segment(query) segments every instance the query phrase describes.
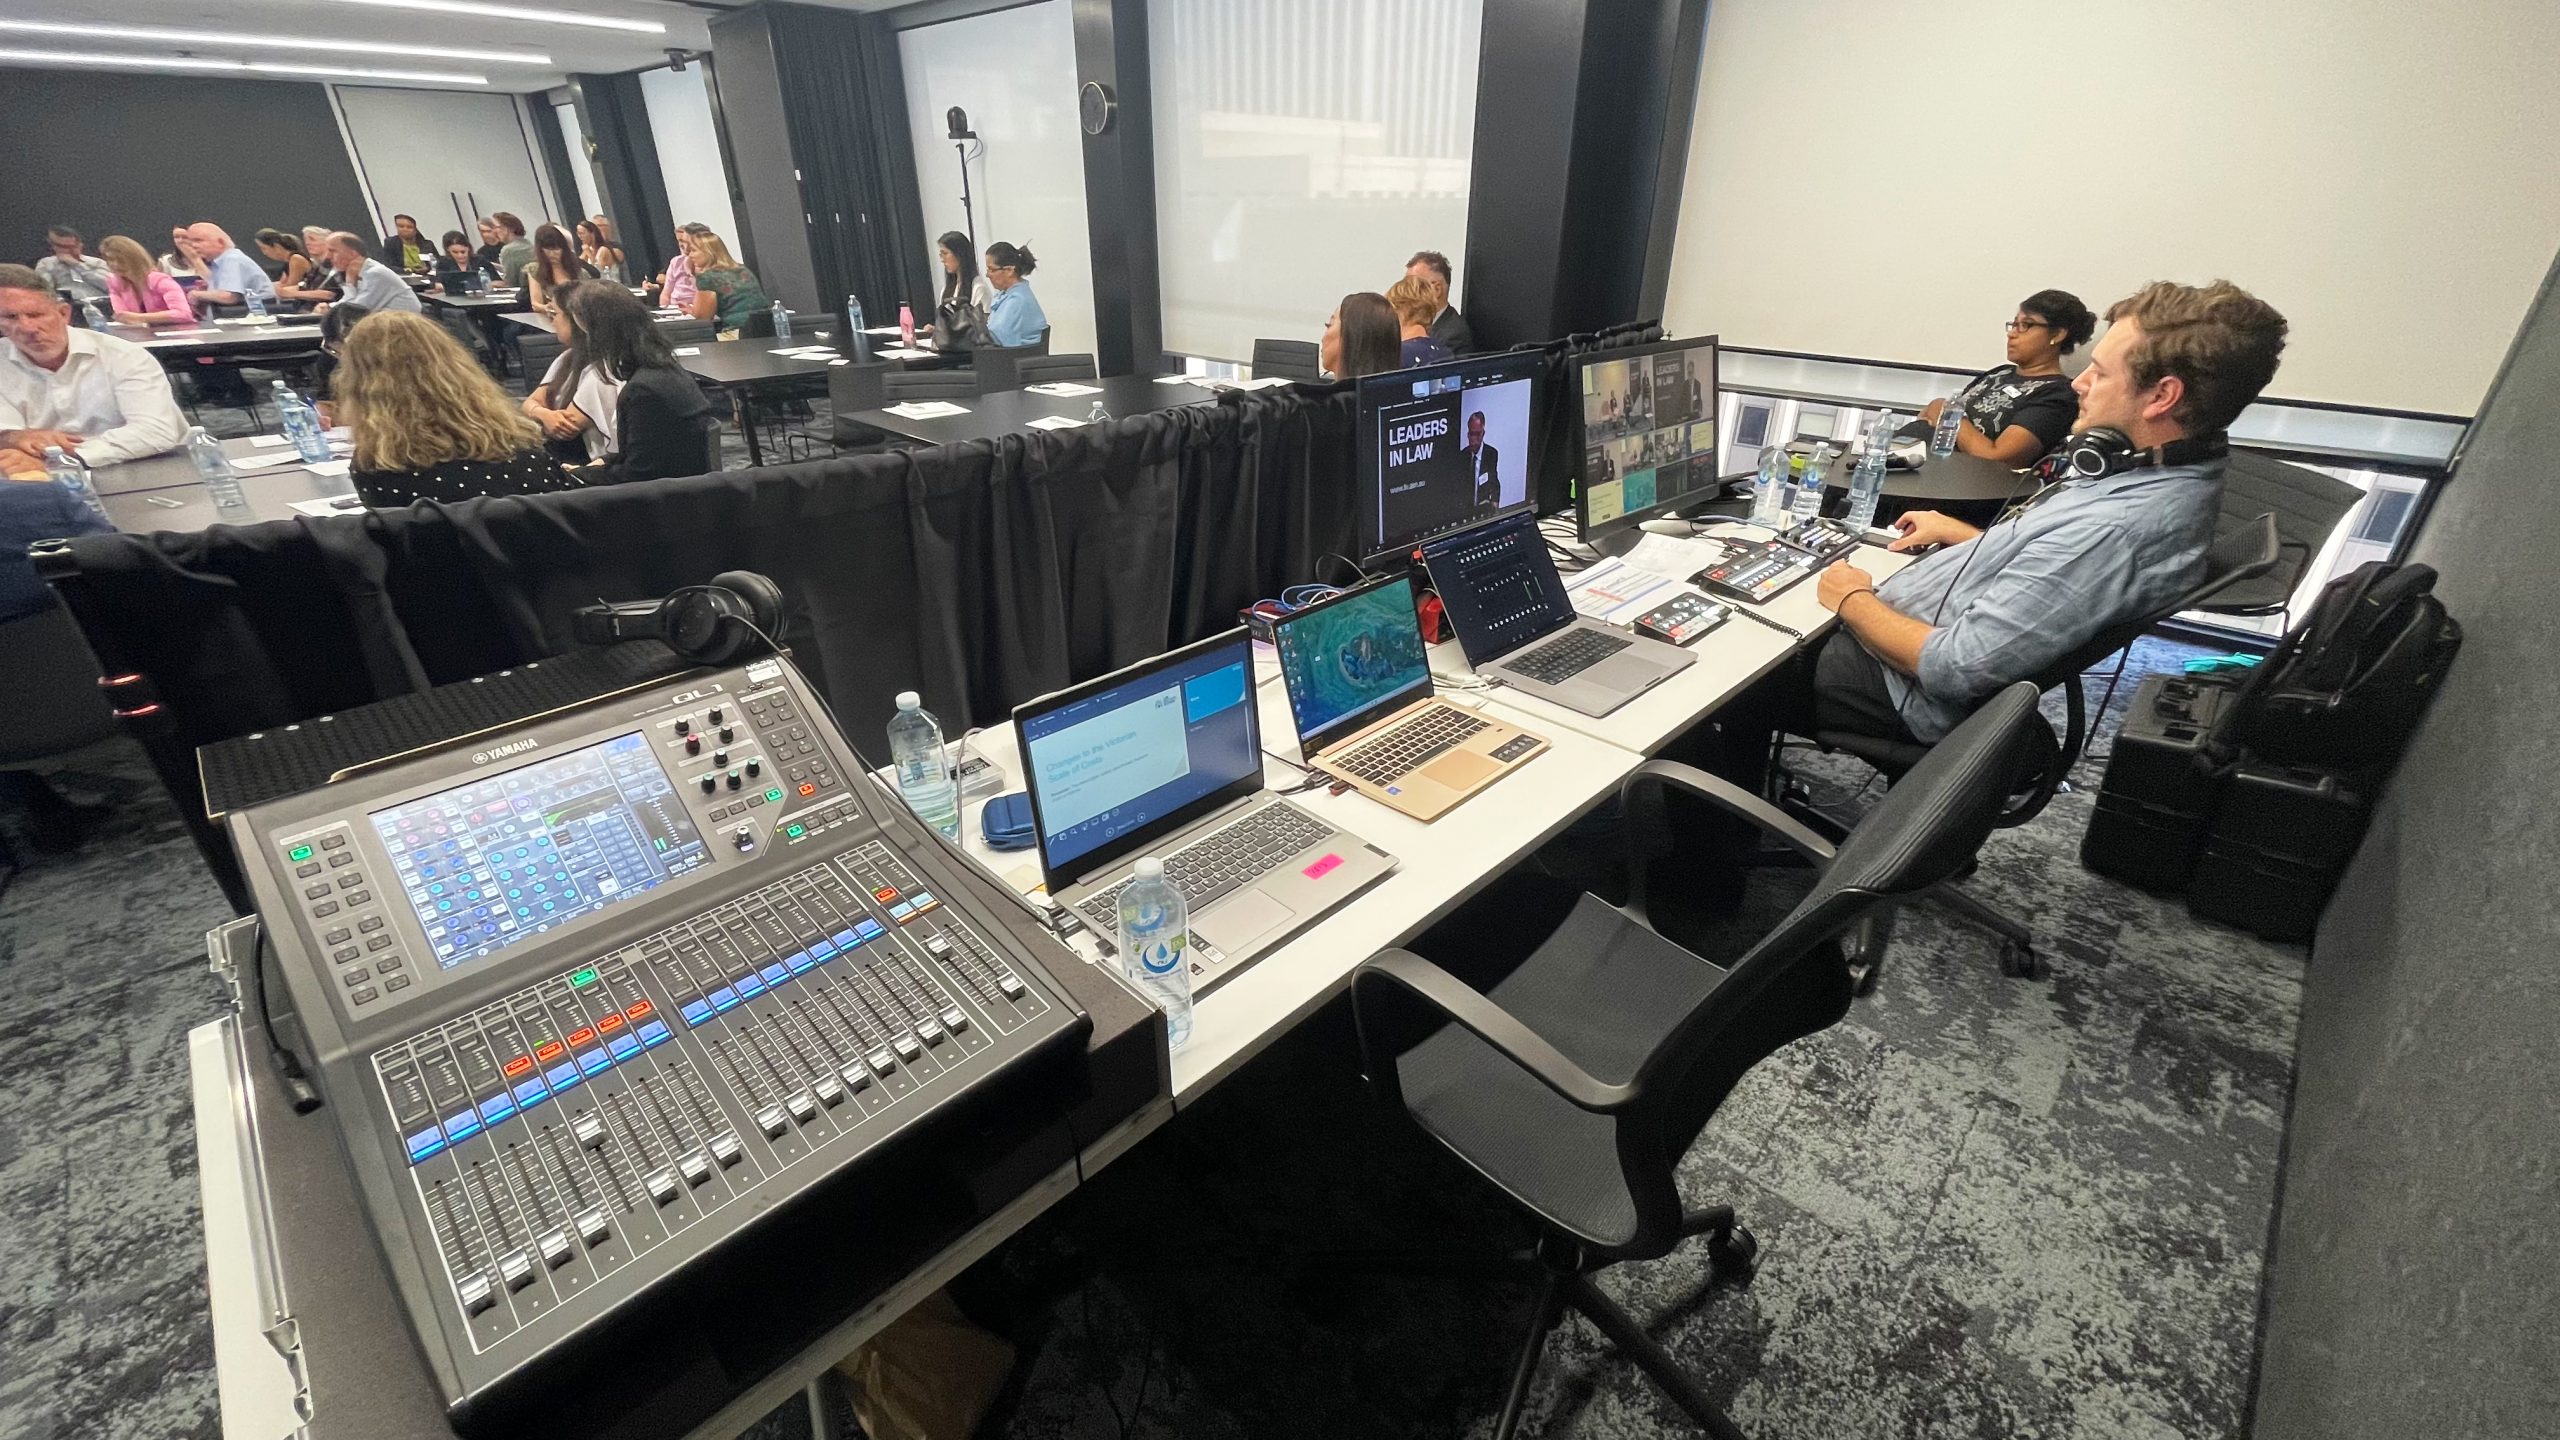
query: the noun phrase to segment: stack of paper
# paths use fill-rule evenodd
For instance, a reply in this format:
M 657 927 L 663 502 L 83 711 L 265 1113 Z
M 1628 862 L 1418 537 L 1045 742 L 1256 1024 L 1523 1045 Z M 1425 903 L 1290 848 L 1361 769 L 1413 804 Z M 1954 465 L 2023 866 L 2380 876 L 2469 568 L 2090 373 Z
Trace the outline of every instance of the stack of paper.
M 913 359 L 930 358 L 936 352 L 926 349 L 902 346 L 885 346 L 876 348 L 875 354 L 884 357 L 898 359 Z
M 1021 387 L 1027 392 L 1059 397 L 1070 397 L 1103 393 L 1101 387 L 1073 382 L 1048 382 Z
M 1566 579 L 1567 594 L 1577 614 L 1610 623 L 1624 623 L 1665 602 L 1683 587 L 1677 579 L 1641 569 L 1614 557 L 1600 561 Z
M 898 405 L 885 407 L 887 412 L 911 420 L 920 420 L 951 417 L 970 413 L 967 408 L 943 401 L 910 401 Z
M 1070 417 L 1060 416 L 1043 416 L 1027 422 L 1029 428 L 1052 430 L 1081 427 L 1086 421 Z

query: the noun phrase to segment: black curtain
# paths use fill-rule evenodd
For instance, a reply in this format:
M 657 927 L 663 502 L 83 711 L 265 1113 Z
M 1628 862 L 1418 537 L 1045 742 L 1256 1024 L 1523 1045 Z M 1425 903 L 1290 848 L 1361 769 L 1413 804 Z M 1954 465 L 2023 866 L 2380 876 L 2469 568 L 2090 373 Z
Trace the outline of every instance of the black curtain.
M 604 203 L 626 254 L 625 274 L 642 278 L 662 272 L 670 256 L 674 224 L 655 142 L 637 72 L 607 75 L 572 75 L 571 84 L 581 122 L 596 141 L 595 168 Z M 717 157 L 678 157 L 677 163 L 717 163 Z M 573 206 L 578 192 L 573 188 L 563 192 L 563 204 Z
M 784 4 L 769 7 L 780 89 L 810 221 L 809 237 L 821 308 L 832 313 L 849 293 L 860 295 L 874 323 L 890 323 L 900 299 L 918 305 L 920 318 L 928 316 L 933 289 L 931 240 L 924 232 L 897 43 L 885 22 L 834 10 Z

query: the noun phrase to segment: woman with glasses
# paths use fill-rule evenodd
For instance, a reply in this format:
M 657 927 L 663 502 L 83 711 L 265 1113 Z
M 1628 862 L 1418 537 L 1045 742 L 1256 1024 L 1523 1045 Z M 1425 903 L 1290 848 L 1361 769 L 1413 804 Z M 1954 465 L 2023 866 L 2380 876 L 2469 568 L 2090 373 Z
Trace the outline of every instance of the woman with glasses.
M 1956 441 L 1959 452 L 2014 467 L 2023 467 L 2041 458 L 2069 434 L 2078 413 L 2078 400 L 2059 362 L 2092 335 L 2096 317 L 2074 294 L 2049 288 L 2027 298 L 2007 326 L 2006 363 L 1979 374 L 1952 398 L 1964 413 Z M 1933 428 L 1948 400 L 1937 400 L 1925 407 L 1920 419 Z
M 998 241 L 985 250 L 985 276 L 993 291 L 986 328 L 989 338 L 1000 347 L 1022 347 L 1037 342 L 1050 324 L 1027 280 L 1039 263 L 1029 246 Z

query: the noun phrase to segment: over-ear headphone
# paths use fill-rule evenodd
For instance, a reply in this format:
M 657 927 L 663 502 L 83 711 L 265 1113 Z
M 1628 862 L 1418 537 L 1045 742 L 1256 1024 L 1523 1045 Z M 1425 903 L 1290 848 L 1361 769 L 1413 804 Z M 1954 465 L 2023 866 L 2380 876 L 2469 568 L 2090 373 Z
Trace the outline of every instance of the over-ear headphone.
M 2140 468 L 2192 464 L 2220 457 L 2228 453 L 2227 436 L 2221 433 L 2201 437 L 2181 438 L 2156 447 L 2138 448 L 2123 432 L 2109 427 L 2095 427 L 2072 435 L 2037 466 L 2039 478 L 2049 482 L 2096 479 Z
M 601 644 L 644 638 L 661 639 L 681 657 L 698 665 L 724 665 L 762 644 L 776 644 L 785 619 L 783 594 L 771 579 L 753 572 L 731 571 L 716 575 L 708 584 L 682 587 L 661 600 L 611 603 L 580 608 L 573 617 L 574 635 L 582 643 Z

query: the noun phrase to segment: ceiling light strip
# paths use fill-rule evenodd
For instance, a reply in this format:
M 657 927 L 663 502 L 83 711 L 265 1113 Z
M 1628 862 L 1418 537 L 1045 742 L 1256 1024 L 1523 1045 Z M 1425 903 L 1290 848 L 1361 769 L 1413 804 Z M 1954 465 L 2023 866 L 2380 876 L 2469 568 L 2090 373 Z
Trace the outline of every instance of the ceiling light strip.
M 339 3 L 498 19 L 530 21 L 550 25 L 570 25 L 646 34 L 665 35 L 667 26 L 659 21 L 626 19 L 566 10 L 546 9 L 502 4 L 480 3 L 476 0 L 339 0 Z
M 351 52 L 542 66 L 553 64 L 548 54 L 398 44 L 375 41 L 320 39 L 287 35 L 219 32 L 144 26 L 120 26 L 0 19 L 0 30 L 75 38 L 122 39 L 174 45 L 203 44 L 250 48 L 324 51 L 344 56 Z
M 0 48 L 0 62 L 42 66 L 89 66 L 124 69 L 174 69 L 196 71 L 277 74 L 356 79 L 399 80 L 433 84 L 488 85 L 486 76 L 444 72 L 425 72 L 263 61 L 247 61 L 201 57 L 128 55 L 103 53 Z

